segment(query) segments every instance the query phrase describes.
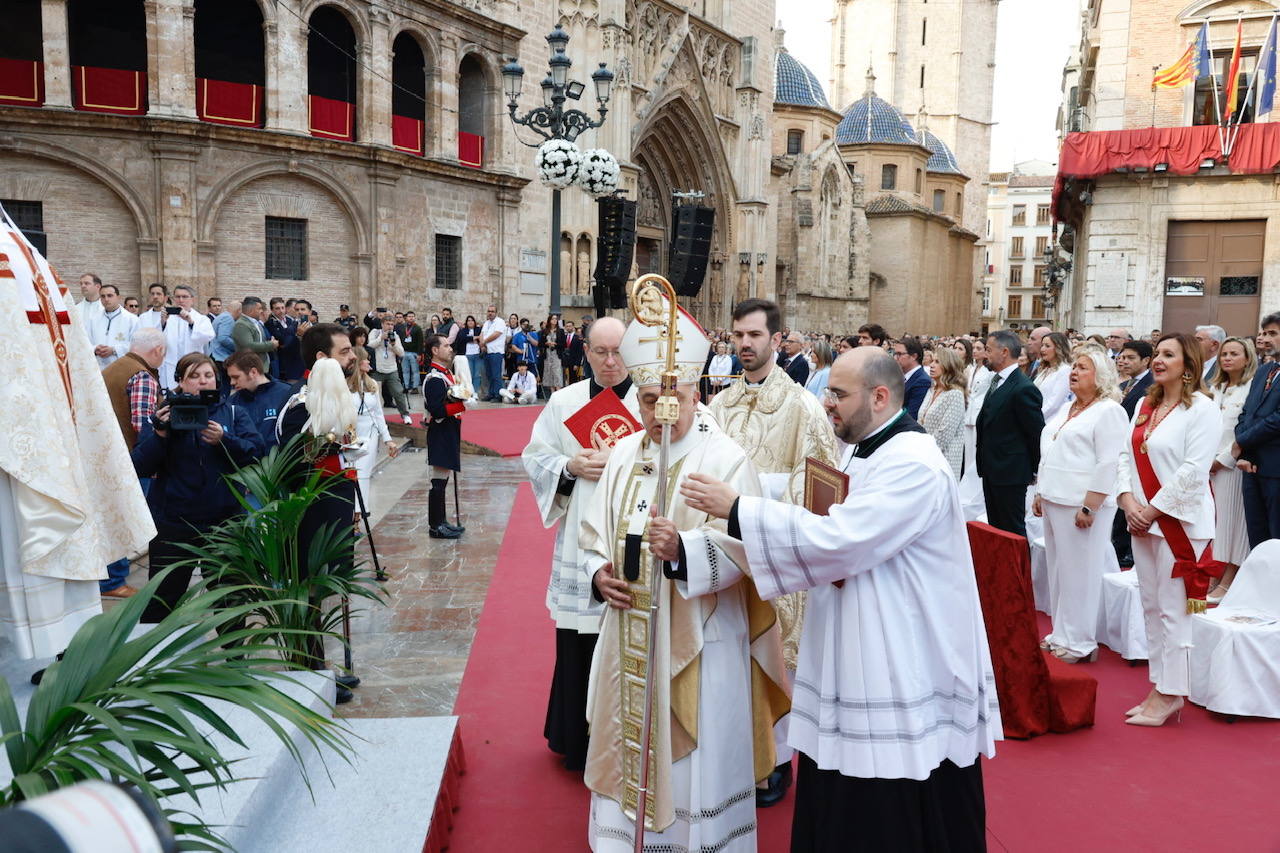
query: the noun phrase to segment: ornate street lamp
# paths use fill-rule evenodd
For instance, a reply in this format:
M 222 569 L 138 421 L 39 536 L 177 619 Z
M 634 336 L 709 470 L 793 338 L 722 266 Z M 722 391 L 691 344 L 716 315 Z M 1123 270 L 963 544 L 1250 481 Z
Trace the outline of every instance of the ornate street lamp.
M 514 125 L 530 128 L 545 140 L 561 140 L 572 142 L 584 131 L 602 126 L 605 121 L 614 75 L 603 62 L 591 75 L 597 101 L 598 121 L 581 110 L 564 108 L 566 99 L 580 99 L 585 90 L 584 83 L 568 80 L 572 61 L 565 52 L 570 36 L 558 25 L 545 37 L 551 50 L 548 75 L 541 83 L 543 106 L 533 109 L 521 116 L 516 116 L 524 71 L 512 57 L 502 70 L 510 117 Z M 561 191 L 557 187 L 553 190 L 550 256 L 551 292 L 550 313 L 561 313 L 561 262 L 560 257 Z M 523 143 L 532 147 L 537 147 L 542 143 Z

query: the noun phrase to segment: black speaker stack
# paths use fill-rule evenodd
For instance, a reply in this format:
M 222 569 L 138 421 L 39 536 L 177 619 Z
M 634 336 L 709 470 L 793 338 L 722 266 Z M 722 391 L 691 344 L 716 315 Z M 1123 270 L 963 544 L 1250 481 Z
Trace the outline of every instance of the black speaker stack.
M 710 253 L 715 214 L 715 208 L 694 205 L 679 205 L 674 208 L 672 235 L 668 260 L 668 277 L 679 296 L 694 297 L 698 295 L 704 280 Z
M 626 282 L 630 276 L 636 239 L 637 202 L 616 196 L 608 196 L 598 200 L 599 214 L 597 253 L 597 265 L 594 272 L 593 298 L 597 317 L 606 316 L 610 309 L 622 309 L 627 307 Z

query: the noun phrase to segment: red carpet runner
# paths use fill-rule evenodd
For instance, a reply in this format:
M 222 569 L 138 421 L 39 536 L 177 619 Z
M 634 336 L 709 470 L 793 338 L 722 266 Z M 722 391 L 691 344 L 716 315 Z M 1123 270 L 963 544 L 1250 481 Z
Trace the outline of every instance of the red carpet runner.
M 1023 853 L 1078 853 L 1082 851 L 1280 851 L 1280 820 L 1274 806 L 1274 780 L 1280 777 L 1280 723 L 1250 719 L 1231 724 L 1189 705 L 1180 721 L 1155 730 L 1124 725 L 1123 711 L 1144 696 L 1148 688 L 1145 666 L 1132 667 L 1105 649 L 1100 661 L 1087 669 L 1099 681 L 1096 726 L 1064 735 L 1048 734 L 1029 741 L 1000 742 L 996 759 L 985 764 L 990 850 Z M 468 773 L 463 777 L 450 851 L 584 851 L 588 797 L 579 777 L 564 770 L 546 747 L 542 731 L 553 660 L 554 633 L 543 603 L 554 534 L 542 529 L 529 486 L 519 487 L 456 705 L 466 737 Z M 782 806 L 760 813 L 759 849 L 764 853 L 787 850 L 792 796 Z M 523 437 L 509 426 L 512 444 Z

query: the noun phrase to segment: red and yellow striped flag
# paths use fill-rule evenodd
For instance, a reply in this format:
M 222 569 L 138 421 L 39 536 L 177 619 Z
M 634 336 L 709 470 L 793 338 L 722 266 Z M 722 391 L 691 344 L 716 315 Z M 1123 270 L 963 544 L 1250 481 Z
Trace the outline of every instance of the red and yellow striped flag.
M 1196 82 L 1198 71 L 1195 54 L 1196 43 L 1189 44 L 1184 53 L 1175 63 L 1156 72 L 1153 79 L 1152 88 L 1178 88 Z
M 1236 40 L 1231 59 L 1225 85 L 1226 101 L 1224 108 L 1224 121 L 1228 120 L 1235 111 L 1238 104 L 1238 85 L 1241 57 L 1242 20 L 1238 20 Z

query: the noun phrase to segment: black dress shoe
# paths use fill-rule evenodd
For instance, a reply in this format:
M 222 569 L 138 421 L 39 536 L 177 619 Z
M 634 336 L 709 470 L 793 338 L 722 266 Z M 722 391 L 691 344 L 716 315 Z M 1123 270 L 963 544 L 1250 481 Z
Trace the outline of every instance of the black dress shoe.
M 360 678 L 353 674 L 340 674 L 335 677 L 336 683 L 342 687 L 351 688 L 358 687 L 361 682 Z
M 429 535 L 431 538 L 444 539 L 459 539 L 463 532 L 446 524 L 442 523 L 429 529 Z
M 337 684 L 336 689 L 336 699 L 335 704 L 340 705 L 348 703 L 352 700 L 353 694 L 351 690 L 341 684 Z
M 785 796 L 786 792 L 792 784 L 792 768 L 791 763 L 779 765 L 766 779 L 767 788 L 756 788 L 756 802 L 757 808 L 765 808 L 778 804 Z
M 461 533 L 466 531 L 466 527 L 464 525 L 460 525 L 447 522 L 443 522 L 442 526 L 455 530 Z

